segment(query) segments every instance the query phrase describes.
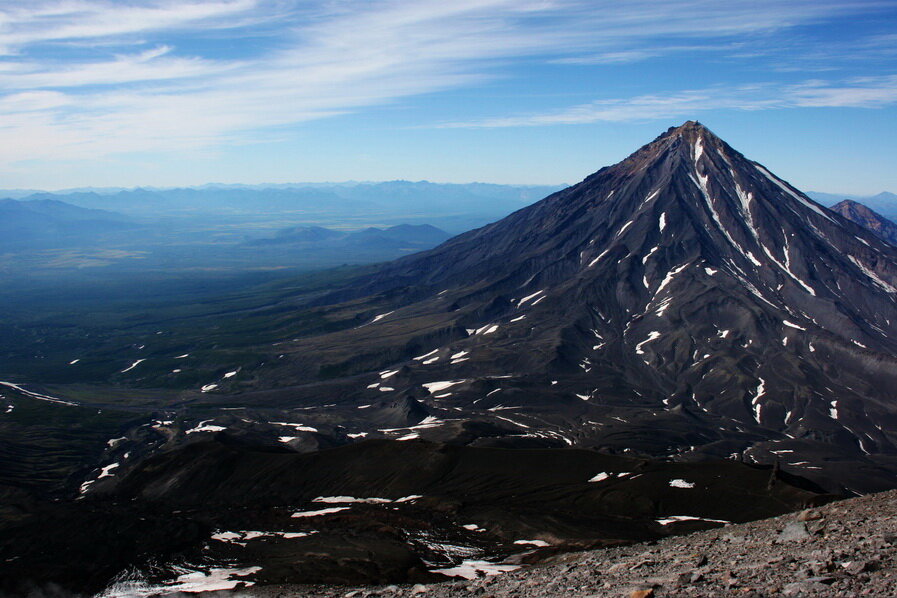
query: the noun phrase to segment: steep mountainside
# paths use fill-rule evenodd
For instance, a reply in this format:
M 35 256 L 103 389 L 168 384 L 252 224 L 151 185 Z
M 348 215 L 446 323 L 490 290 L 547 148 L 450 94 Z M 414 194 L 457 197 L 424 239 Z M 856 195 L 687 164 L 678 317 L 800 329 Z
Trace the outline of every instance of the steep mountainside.
M 897 245 L 897 224 L 896 224 L 864 205 L 855 201 L 849 200 L 843 200 L 830 208 L 848 219 L 872 231 L 881 238 L 892 244 Z
M 443 440 L 460 437 L 481 443 L 591 446 L 681 458 L 732 457 L 771 462 L 781 458 L 783 467 L 861 491 L 895 484 L 897 412 L 891 394 L 897 383 L 897 249 L 861 227 L 815 203 L 757 163 L 748 160 L 700 124 L 691 122 L 668 131 L 622 162 L 491 225 L 455 238 L 433 250 L 393 262 L 343 290 L 315 298 L 311 312 L 344 330 L 277 343 L 262 366 L 248 363 L 238 376 L 220 380 L 204 399 L 246 406 L 330 405 L 329 410 L 308 410 L 305 420 L 340 425 L 343 433 L 393 437 L 411 434 Z M 470 433 L 470 421 L 489 421 L 491 433 Z

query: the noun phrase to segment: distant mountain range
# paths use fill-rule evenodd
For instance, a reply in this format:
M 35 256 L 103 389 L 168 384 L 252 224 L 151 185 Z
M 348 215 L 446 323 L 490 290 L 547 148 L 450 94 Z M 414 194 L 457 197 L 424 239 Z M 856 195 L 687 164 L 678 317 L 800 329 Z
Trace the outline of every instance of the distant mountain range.
M 193 188 L 158 189 L 153 188 L 86 190 L 53 193 L 41 192 L 23 195 L 21 191 L 10 192 L 17 197 L 26 200 L 57 199 L 84 208 L 109 210 L 128 215 L 149 218 L 172 216 L 226 215 L 258 217 L 262 215 L 301 213 L 311 216 L 331 215 L 342 219 L 359 216 L 400 216 L 404 221 L 412 217 L 447 216 L 480 218 L 479 224 L 501 217 L 532 202 L 560 188 L 556 186 L 523 186 L 474 183 L 468 184 L 441 184 L 426 182 L 390 181 L 378 183 L 268 185 L 209 185 Z
M 888 218 L 897 218 L 897 194 L 889 192 L 882 192 L 878 194 L 870 196 L 864 196 L 826 193 L 809 191 L 807 196 L 826 206 L 830 207 L 846 199 L 860 203 Z
M 0 247 L 7 250 L 34 247 L 59 247 L 85 243 L 96 244 L 99 236 L 112 232 L 138 229 L 139 225 L 123 215 L 96 209 L 87 209 L 54 199 L 40 199 L 25 201 L 9 199 L 0 199 Z

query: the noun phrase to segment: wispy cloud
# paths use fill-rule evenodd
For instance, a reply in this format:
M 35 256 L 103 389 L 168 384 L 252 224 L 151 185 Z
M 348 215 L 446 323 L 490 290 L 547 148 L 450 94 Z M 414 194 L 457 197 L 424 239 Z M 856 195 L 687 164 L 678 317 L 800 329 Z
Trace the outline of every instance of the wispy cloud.
M 400 0 L 299 2 L 287 0 L 151 0 L 127 2 L 104 0 L 0 1 L 0 160 L 65 159 L 144 151 L 176 151 L 256 140 L 275 128 L 356 111 L 413 96 L 472 85 L 500 75 L 510 62 L 523 58 L 549 62 L 624 64 L 699 46 L 709 52 L 729 52 L 754 39 L 852 11 L 880 7 L 883 2 L 826 0 L 715 2 L 707 0 L 633 0 L 624 4 L 603 0 Z M 525 115 L 446 125 L 472 127 L 518 126 L 666 117 L 692 112 L 697 105 L 751 109 L 785 106 L 886 104 L 894 81 L 858 81 L 845 86 L 811 81 L 791 89 L 675 90 L 670 95 L 599 101 L 539 115 Z M 74 43 L 87 49 L 70 53 L 60 45 Z M 776 92 L 785 92 L 788 100 L 775 99 Z
M 775 109 L 836 107 L 873 108 L 897 104 L 897 74 L 838 81 L 812 80 L 790 85 L 762 83 L 752 85 L 720 86 L 661 94 L 643 95 L 627 98 L 605 99 L 544 113 L 507 116 L 472 121 L 445 123 L 437 126 L 441 128 L 498 128 L 588 124 L 604 122 L 646 121 L 694 115 L 709 111 L 725 109 L 750 111 Z
M 14 0 L 3 3 L 0 21 L 4 25 L 0 34 L 0 50 L 15 52 L 29 45 L 54 41 L 96 39 L 196 26 L 200 24 L 204 27 L 234 27 L 233 17 L 246 14 L 259 6 L 257 0 L 226 0 L 206 2 L 181 2 L 169 0 L 144 3 L 87 0 L 18 2 Z

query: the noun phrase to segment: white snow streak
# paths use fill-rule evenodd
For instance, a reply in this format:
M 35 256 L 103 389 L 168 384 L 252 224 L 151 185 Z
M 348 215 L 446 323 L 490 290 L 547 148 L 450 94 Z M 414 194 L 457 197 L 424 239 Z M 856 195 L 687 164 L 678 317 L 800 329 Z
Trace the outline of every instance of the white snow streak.
M 882 279 L 873 271 L 852 255 L 848 255 L 848 258 L 869 278 L 884 290 L 891 293 L 897 293 L 897 289 Z
M 431 393 L 438 392 L 459 384 L 466 382 L 466 380 L 459 380 L 455 381 L 440 381 L 428 383 L 424 383 L 423 386 Z
M 611 249 L 606 249 L 589 263 L 587 267 L 592 267 L 607 254 L 610 250 Z
M 768 179 L 793 198 L 802 204 L 833 223 L 837 222 L 828 215 L 820 208 L 811 202 L 803 198 L 789 188 L 788 186 L 773 175 L 763 167 L 758 164 L 753 165 Z
M 520 299 L 518 303 L 518 307 L 522 306 L 525 303 L 544 293 L 543 289 L 531 294 Z
M 130 365 L 130 366 L 120 372 L 120 373 L 124 373 L 134 369 L 137 366 L 141 363 L 147 360 L 145 359 L 139 359 L 135 361 Z
M 759 402 L 760 398 L 765 395 L 765 381 L 761 378 L 759 378 L 759 384 L 755 392 L 755 396 L 753 397 L 751 403 L 753 407 L 754 411 L 754 416 L 755 420 L 759 425 L 760 419 L 762 406 Z
M 68 401 L 47 395 L 30 391 L 27 390 L 16 384 L 4 381 L 0 381 L 0 385 L 11 388 L 31 398 L 39 400 L 46 401 L 69 406 L 79 406 L 79 403 Z
M 292 518 L 302 518 L 322 516 L 351 509 L 348 507 L 333 507 L 317 510 L 296 512 L 291 515 Z
M 690 263 L 686 263 L 682 265 L 667 273 L 665 277 L 658 288 L 655 292 L 655 295 L 660 292 L 672 281 L 674 276 L 675 276 L 687 267 Z
M 655 340 L 661 336 L 661 333 L 657 331 L 653 331 L 649 333 L 649 334 L 647 339 L 641 342 L 636 345 L 636 351 L 635 349 L 636 354 L 643 355 L 645 351 L 641 348 L 649 342 Z
M 726 524 L 730 523 L 729 521 L 712 519 L 685 515 L 680 515 L 678 516 L 669 516 L 655 520 L 661 525 L 668 525 L 672 523 L 683 521 L 702 521 Z

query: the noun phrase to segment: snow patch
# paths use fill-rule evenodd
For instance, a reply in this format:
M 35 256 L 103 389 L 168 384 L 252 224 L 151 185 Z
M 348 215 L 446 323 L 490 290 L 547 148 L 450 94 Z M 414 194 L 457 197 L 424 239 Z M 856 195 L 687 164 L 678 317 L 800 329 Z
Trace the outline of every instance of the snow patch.
M 635 351 L 637 355 L 643 355 L 644 351 L 642 347 L 647 343 L 657 339 L 661 336 L 661 333 L 657 331 L 653 331 L 649 333 L 647 340 L 637 343 Z
M 102 468 L 100 475 L 96 478 L 98 479 L 115 476 L 111 471 L 119 467 L 121 465 L 118 463 L 114 463 L 109 465 Z
M 661 525 L 668 525 L 676 522 L 687 521 L 701 521 L 725 524 L 730 524 L 731 522 L 724 520 L 719 520 L 699 517 L 686 515 L 679 515 L 677 516 L 669 516 L 655 520 Z
M 499 325 L 495 324 L 489 324 L 487 325 L 475 330 L 474 335 L 481 335 L 479 334 L 486 335 L 491 334 L 498 330 Z
M 394 502 L 390 499 L 380 498 L 359 498 L 348 496 L 320 496 L 313 499 L 312 502 L 318 503 L 333 504 L 359 503 L 368 504 L 384 504 Z
M 674 488 L 689 489 L 694 488 L 695 484 L 687 481 L 683 479 L 674 479 L 669 481 L 669 486 Z
M 765 380 L 759 377 L 759 383 L 751 402 L 754 412 L 754 416 L 756 423 L 760 423 L 761 412 L 762 406 L 759 401 L 761 397 L 765 395 Z
M 441 381 L 426 383 L 422 385 L 431 393 L 438 392 L 449 388 L 456 385 L 461 384 L 468 380 L 458 380 L 456 381 Z
M 465 560 L 461 563 L 453 567 L 431 570 L 435 572 L 451 577 L 461 577 L 469 580 L 473 580 L 483 576 L 494 576 L 502 573 L 514 571 L 520 568 L 520 565 L 498 564 L 483 560 Z
M 351 508 L 349 507 L 332 507 L 318 510 L 296 512 L 291 515 L 292 518 L 305 518 L 322 516 L 348 510 Z
M 125 373 L 132 370 L 136 367 L 141 363 L 147 360 L 145 359 L 139 359 L 135 361 L 131 364 L 131 365 L 120 372 L 121 373 Z
M 650 257 L 659 249 L 659 246 L 655 246 L 642 258 L 642 262 L 644 266 L 645 265 Z
M 535 298 L 546 291 L 540 290 L 531 294 L 520 299 L 518 303 L 518 308 L 527 302 Z
M 268 422 L 272 425 L 280 426 L 289 427 L 293 428 L 298 431 L 313 432 L 319 432 L 316 428 L 297 423 L 285 422 Z
M 219 432 L 224 430 L 227 428 L 224 426 L 208 424 L 214 420 L 205 420 L 200 422 L 197 426 L 185 432 L 187 434 L 197 433 L 202 432 Z
M 655 292 L 655 295 L 659 293 L 672 281 L 674 277 L 685 269 L 690 263 L 686 263 L 668 272 L 663 280 L 660 285 Z

